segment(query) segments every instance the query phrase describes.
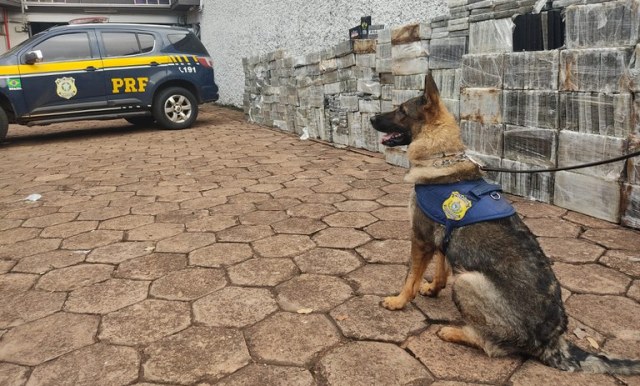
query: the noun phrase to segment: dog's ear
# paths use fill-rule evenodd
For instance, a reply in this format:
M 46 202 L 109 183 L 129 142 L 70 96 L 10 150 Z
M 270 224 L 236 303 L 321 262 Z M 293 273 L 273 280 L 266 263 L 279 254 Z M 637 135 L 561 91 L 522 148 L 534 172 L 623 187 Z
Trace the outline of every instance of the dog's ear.
M 423 97 L 425 104 L 429 105 L 431 103 L 435 103 L 439 101 L 440 97 L 438 89 L 436 84 L 433 78 L 430 70 L 425 78 L 424 93 Z

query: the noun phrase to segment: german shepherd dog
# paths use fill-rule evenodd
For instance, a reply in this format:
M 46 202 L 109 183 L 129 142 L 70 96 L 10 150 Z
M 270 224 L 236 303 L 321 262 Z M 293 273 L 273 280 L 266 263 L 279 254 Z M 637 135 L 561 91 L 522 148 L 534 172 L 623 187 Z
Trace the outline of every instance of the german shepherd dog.
M 463 344 L 484 350 L 490 356 L 521 354 L 537 358 L 547 365 L 561 370 L 619 374 L 640 374 L 640 361 L 625 359 L 614 359 L 585 351 L 563 338 L 567 328 L 567 318 L 561 297 L 561 288 L 551 268 L 550 263 L 533 235 L 517 214 L 500 219 L 460 227 L 453 230 L 445 254 L 443 246 L 444 226 L 432 220 L 418 208 L 414 192 L 410 204 L 412 230 L 411 245 L 411 266 L 404 285 L 399 295 L 385 298 L 381 305 L 390 310 L 400 310 L 419 293 L 434 297 L 445 287 L 451 269 L 457 276 L 453 288 L 453 299 L 463 318 L 465 325 L 461 327 L 445 326 L 438 331 L 438 336 L 445 341 Z M 407 155 L 411 166 L 404 180 L 416 184 L 443 184 L 480 179 L 483 175 L 478 165 L 466 156 L 458 124 L 443 104 L 432 76 L 427 74 L 424 94 L 407 101 L 393 111 L 374 116 L 371 120 L 372 126 L 378 131 L 386 133 L 381 142 L 387 146 L 408 145 Z M 424 271 L 435 257 L 435 273 L 432 281 L 422 284 Z

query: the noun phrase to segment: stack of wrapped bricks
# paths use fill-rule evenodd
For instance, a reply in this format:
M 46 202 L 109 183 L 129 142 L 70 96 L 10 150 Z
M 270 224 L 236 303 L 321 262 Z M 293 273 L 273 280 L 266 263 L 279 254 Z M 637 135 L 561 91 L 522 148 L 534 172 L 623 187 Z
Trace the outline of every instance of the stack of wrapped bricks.
M 460 123 L 464 140 L 472 157 L 487 166 L 523 170 L 563 167 L 616 157 L 640 149 L 640 0 L 601 1 L 597 0 L 553 0 L 553 9 L 563 11 L 565 22 L 565 46 L 554 50 L 514 52 L 514 15 L 540 13 L 544 29 L 547 11 L 540 9 L 549 2 L 530 0 L 449 0 L 450 15 L 419 23 L 377 31 L 376 39 L 347 41 L 320 52 L 291 58 L 281 51 L 244 60 L 246 81 L 245 112 L 250 121 L 345 146 L 384 152 L 388 162 L 407 167 L 408 162 L 403 148 L 385 149 L 379 145 L 379 135 L 370 126 L 369 119 L 374 114 L 389 111 L 410 98 L 421 95 L 426 74 L 431 71 L 445 104 Z M 505 191 L 549 203 L 613 222 L 640 228 L 640 157 L 588 168 L 552 173 L 488 173 L 489 179 L 502 184 Z

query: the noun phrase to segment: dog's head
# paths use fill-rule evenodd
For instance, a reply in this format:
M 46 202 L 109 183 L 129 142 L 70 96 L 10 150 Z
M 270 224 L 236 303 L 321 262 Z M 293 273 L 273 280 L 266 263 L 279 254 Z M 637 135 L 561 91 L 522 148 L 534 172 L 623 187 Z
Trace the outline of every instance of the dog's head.
M 435 123 L 443 113 L 447 111 L 445 107 L 441 105 L 439 92 L 437 87 L 430 72 L 425 78 L 424 92 L 423 95 L 411 99 L 405 102 L 393 111 L 377 115 L 371 118 L 371 123 L 374 129 L 386 134 L 382 139 L 382 144 L 389 147 L 407 145 L 423 130 L 426 124 Z

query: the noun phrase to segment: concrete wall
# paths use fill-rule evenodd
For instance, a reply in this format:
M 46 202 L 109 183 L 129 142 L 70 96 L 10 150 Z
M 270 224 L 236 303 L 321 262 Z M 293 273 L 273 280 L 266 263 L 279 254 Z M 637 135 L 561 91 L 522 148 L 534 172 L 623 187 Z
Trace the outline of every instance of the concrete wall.
M 425 20 L 449 13 L 444 0 L 428 0 L 417 2 L 409 2 L 401 0 L 375 0 L 356 2 L 333 0 L 314 2 L 306 0 L 264 0 L 259 2 L 252 0 L 206 0 L 202 16 L 202 40 L 215 60 L 216 80 L 220 88 L 220 103 L 242 106 L 245 83 L 241 58 L 271 52 L 277 49 L 285 49 L 291 54 L 303 54 L 318 51 L 348 38 L 348 29 L 358 24 L 361 16 L 372 16 L 372 23 L 394 26 Z

